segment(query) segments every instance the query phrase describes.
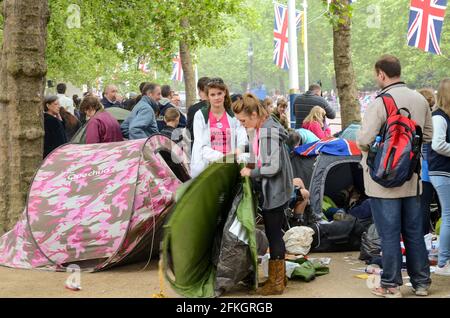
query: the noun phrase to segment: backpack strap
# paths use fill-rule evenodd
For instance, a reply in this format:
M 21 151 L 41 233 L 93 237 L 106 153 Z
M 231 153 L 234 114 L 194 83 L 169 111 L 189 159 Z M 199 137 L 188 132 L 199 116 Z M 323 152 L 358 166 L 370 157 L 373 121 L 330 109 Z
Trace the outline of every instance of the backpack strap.
M 387 116 L 388 117 L 395 115 L 398 111 L 398 108 L 395 101 L 391 95 L 387 93 L 386 93 L 379 95 L 382 99 L 386 110 Z
M 206 124 L 208 124 L 209 119 L 209 115 L 210 107 L 209 102 L 208 104 L 203 106 L 201 109 L 201 111 L 204 117 L 205 123 Z M 226 113 L 231 117 L 234 118 L 235 116 L 232 110 L 230 109 L 226 109 Z

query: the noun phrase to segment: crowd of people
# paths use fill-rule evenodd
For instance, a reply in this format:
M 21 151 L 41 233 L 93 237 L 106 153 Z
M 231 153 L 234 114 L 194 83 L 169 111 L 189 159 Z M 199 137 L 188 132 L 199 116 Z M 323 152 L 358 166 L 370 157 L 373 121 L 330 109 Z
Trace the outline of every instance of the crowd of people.
M 290 206 L 296 216 L 301 216 L 308 202 L 309 194 L 302 180 L 294 177 L 290 161 L 290 152 L 298 146 L 332 136 L 326 120 L 335 118 L 336 112 L 322 96 L 320 84 L 312 84 L 306 93 L 296 97 L 293 105 L 295 113 L 295 129 L 291 129 L 287 114 L 288 102 L 283 98 L 278 98 L 275 105 L 272 99 L 262 101 L 250 93 L 231 95 L 227 86 L 221 78 L 202 77 L 197 84 L 200 101 L 189 107 L 186 115 L 179 110 L 179 95 L 174 93 L 168 85 L 161 86 L 153 83 L 141 83 L 140 90 L 141 94 L 124 102 L 119 99 L 117 88 L 113 85 L 108 85 L 101 100 L 90 94 L 72 101 L 64 95 L 65 84 L 57 85 L 58 95 L 46 98 L 44 106 L 45 142 L 44 157 L 57 147 L 67 142 L 76 127 L 70 120 L 87 121 L 86 143 L 118 142 L 127 139 L 147 138 L 156 133 L 163 134 L 187 148 L 191 156 L 190 169 L 191 176 L 195 178 L 211 163 L 231 156 L 247 165 L 239 172 L 243 176 L 250 177 L 258 197 L 270 248 L 269 279 L 259 292 L 264 295 L 281 294 L 286 287 L 285 272 L 285 248 L 282 236 L 282 226 L 285 210 Z M 423 166 L 420 183 L 417 172 L 401 186 L 391 189 L 374 182 L 368 172 L 367 153 L 388 118 L 382 99 L 376 98 L 368 106 L 356 141 L 363 154 L 361 163 L 363 167 L 365 194 L 371 198 L 370 203 L 375 224 L 381 238 L 383 272 L 380 287 L 373 290 L 374 294 L 385 297 L 400 297 L 402 256 L 400 249 L 400 240 L 402 236 L 407 252 L 407 268 L 416 295 L 427 296 L 431 282 L 429 262 L 423 235 L 429 232 L 429 206 L 433 190 L 437 191 L 442 211 L 442 219 L 437 274 L 450 276 L 450 201 L 448 197 L 450 190 L 450 79 L 441 80 L 435 100 L 434 90 L 425 89 L 418 92 L 410 89 L 401 80 L 401 62 L 393 56 L 383 56 L 375 64 L 376 79 L 382 93 L 391 94 L 399 108 L 407 109 L 423 133 Z M 111 107 L 120 107 L 130 110 L 130 114 L 121 124 L 105 110 Z M 423 195 L 417 200 L 417 184 L 423 184 Z

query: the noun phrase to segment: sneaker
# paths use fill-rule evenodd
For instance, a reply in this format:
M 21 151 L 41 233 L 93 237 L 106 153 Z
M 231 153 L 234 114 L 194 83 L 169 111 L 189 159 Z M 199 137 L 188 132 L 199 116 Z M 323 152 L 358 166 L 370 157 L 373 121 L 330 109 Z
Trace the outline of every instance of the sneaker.
M 428 296 L 428 288 L 422 287 L 418 287 L 414 289 L 413 290 L 416 296 Z
M 447 261 L 445 266 L 443 267 L 436 266 L 435 273 L 437 275 L 446 276 L 450 276 L 450 261 Z
M 386 288 L 382 287 L 377 287 L 379 288 L 372 289 L 371 291 L 374 295 L 387 298 L 401 298 L 403 297 L 400 291 L 399 287 Z

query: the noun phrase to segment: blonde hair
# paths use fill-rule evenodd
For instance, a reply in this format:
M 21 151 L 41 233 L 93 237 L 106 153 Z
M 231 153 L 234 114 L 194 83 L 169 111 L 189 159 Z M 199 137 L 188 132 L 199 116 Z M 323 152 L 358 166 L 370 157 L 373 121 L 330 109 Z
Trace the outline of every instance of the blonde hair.
M 430 107 L 430 108 L 434 106 L 436 102 L 435 96 L 433 90 L 430 88 L 423 88 L 418 91 L 418 92 L 425 97 Z
M 450 116 L 450 78 L 445 78 L 440 82 L 437 95 L 437 104 L 439 108 L 443 110 L 446 114 Z
M 264 108 L 264 107 L 256 96 L 250 93 L 247 93 L 243 95 L 242 99 L 238 100 L 232 105 L 232 109 L 235 114 L 239 114 L 242 112 L 247 115 L 249 116 L 253 114 L 253 112 L 257 112 L 256 113 L 259 118 L 270 116 L 268 110 Z
M 318 106 L 314 106 L 311 110 L 307 117 L 304 120 L 304 122 L 312 122 L 314 121 L 319 122 L 323 127 L 323 121 L 326 114 L 326 112 L 322 107 Z

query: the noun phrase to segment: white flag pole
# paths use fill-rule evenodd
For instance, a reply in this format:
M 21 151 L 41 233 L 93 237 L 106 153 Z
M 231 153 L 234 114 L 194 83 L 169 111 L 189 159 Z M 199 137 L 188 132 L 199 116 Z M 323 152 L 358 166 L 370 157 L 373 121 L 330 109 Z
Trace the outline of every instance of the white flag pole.
M 305 67 L 304 65 L 305 73 L 305 77 L 304 82 L 305 80 L 305 85 L 304 90 L 307 91 L 309 86 L 309 70 L 308 49 L 308 42 L 307 21 L 307 9 L 308 5 L 307 4 L 307 0 L 303 0 L 303 25 L 304 31 L 303 29 L 304 35 L 304 61 Z
M 288 0 L 288 38 L 289 60 L 289 94 L 290 96 L 289 101 L 290 101 L 289 105 L 290 111 L 289 111 L 291 127 L 295 126 L 295 112 L 293 107 L 295 98 L 299 92 L 298 60 L 297 43 L 297 30 L 296 15 L 295 0 Z

